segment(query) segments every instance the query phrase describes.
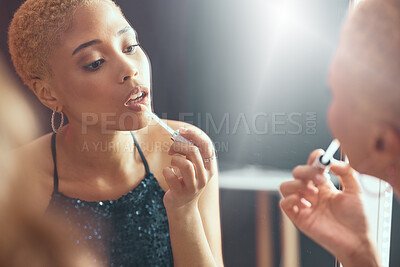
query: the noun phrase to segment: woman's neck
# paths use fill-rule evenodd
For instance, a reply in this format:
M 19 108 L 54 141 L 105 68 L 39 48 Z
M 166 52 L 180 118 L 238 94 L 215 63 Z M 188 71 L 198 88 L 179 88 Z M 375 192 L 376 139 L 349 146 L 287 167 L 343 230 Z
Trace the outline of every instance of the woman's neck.
M 103 177 L 119 175 L 119 177 L 123 177 L 123 174 L 127 174 L 132 170 L 132 166 L 138 165 L 141 161 L 136 149 L 131 135 L 129 131 L 118 131 L 102 130 L 98 128 L 89 128 L 83 133 L 80 127 L 75 127 L 69 124 L 64 127 L 57 135 L 57 149 L 71 164 L 76 170 L 85 170 L 85 172 L 90 172 L 89 176 L 95 176 L 97 174 Z

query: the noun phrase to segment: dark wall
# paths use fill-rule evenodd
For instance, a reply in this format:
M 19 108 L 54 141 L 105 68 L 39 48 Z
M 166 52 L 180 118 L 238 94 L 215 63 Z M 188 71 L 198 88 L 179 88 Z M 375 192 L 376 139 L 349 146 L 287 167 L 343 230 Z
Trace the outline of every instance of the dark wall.
M 318 147 L 327 147 L 331 138 L 326 123 L 326 112 L 330 97 L 327 81 L 328 68 L 348 5 L 348 0 L 333 1 L 297 0 L 283 1 L 278 0 L 258 1 L 219 0 L 189 1 L 180 0 L 164 1 L 160 0 L 140 1 L 118 0 L 120 5 L 137 30 L 142 44 L 151 59 L 153 68 L 154 108 L 159 115 L 166 113 L 169 118 L 184 120 L 197 125 L 209 134 L 216 143 L 222 169 L 238 167 L 249 164 L 288 169 L 305 161 L 309 152 Z
M 347 0 L 331 1 L 306 0 L 302 1 L 290 0 L 286 1 L 274 0 L 265 1 L 213 0 L 194 1 L 178 0 L 151 0 L 145 1 L 117 0 L 120 6 L 139 34 L 139 40 L 151 59 L 153 72 L 154 109 L 160 116 L 187 121 L 197 125 L 212 137 L 216 144 L 222 169 L 236 167 L 249 164 L 288 169 L 305 161 L 309 152 L 318 147 L 327 147 L 331 138 L 326 123 L 326 112 L 330 97 L 326 79 L 330 60 L 333 54 L 342 22 L 348 5 Z M 0 47 L 7 56 L 6 31 L 12 14 L 22 1 L 1 0 Z M 31 97 L 43 125 L 44 131 L 49 131 L 50 112 Z

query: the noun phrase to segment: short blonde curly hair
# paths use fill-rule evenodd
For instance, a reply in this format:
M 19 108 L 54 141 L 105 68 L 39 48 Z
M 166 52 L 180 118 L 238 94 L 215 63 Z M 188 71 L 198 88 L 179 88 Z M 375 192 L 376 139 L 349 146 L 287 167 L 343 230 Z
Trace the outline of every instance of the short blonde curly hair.
M 94 3 L 103 2 L 111 3 L 114 6 L 122 13 L 119 7 L 111 0 L 26 0 L 15 13 L 9 27 L 8 38 L 9 49 L 14 66 L 18 74 L 27 86 L 33 78 L 45 78 L 52 74 L 51 70 L 47 61 L 52 49 L 59 39 L 61 35 L 71 24 L 73 15 L 77 8 L 83 5 L 89 6 Z

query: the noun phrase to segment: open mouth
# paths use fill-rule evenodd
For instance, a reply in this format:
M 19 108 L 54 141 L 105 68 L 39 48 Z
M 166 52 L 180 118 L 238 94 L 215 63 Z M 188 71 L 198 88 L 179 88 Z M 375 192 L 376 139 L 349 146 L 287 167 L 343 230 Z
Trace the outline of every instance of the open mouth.
M 148 106 L 150 101 L 149 96 L 149 91 L 150 91 L 149 87 L 145 86 L 140 86 L 140 85 L 133 88 L 130 93 L 125 100 L 124 105 L 126 108 L 132 111 L 137 112 L 143 111 Z
M 125 106 L 129 106 L 131 104 L 145 104 L 143 103 L 147 95 L 147 93 L 143 91 L 141 91 L 135 94 L 131 95 L 130 96 L 126 102 L 124 104 Z

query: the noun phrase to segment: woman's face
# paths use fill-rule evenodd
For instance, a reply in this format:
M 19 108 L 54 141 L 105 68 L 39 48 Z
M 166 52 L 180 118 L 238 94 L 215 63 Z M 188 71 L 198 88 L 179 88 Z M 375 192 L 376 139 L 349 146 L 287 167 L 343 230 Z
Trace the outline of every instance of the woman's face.
M 335 93 L 334 88 L 332 88 L 332 98 L 330 106 L 328 112 L 328 124 L 331 131 L 332 135 L 340 141 L 342 150 L 348 157 L 351 163 L 354 168 L 361 164 L 364 159 L 365 153 L 365 147 L 363 143 L 365 136 L 362 129 L 357 127 L 361 127 L 361 123 L 359 119 L 356 115 L 352 113 L 351 106 L 352 107 L 344 97 Z
M 59 43 L 52 52 L 49 58 L 49 63 L 53 74 L 49 82 L 50 86 L 54 91 L 58 100 L 62 106 L 62 110 L 68 117 L 71 125 L 76 124 L 86 127 L 92 125 L 99 127 L 103 130 L 132 130 L 139 129 L 147 125 L 147 120 L 143 114 L 144 106 L 150 109 L 150 82 L 151 78 L 149 61 L 145 53 L 138 44 L 137 34 L 117 9 L 109 3 L 100 2 L 87 7 L 83 6 L 78 8 L 73 17 L 72 26 L 62 35 Z
M 331 65 L 330 82 L 330 87 L 332 95 L 331 103 L 328 112 L 328 124 L 333 136 L 339 140 L 341 144 L 341 149 L 347 156 L 353 168 L 362 173 L 380 177 L 382 174 L 380 168 L 377 168 L 373 142 L 374 138 L 372 128 L 372 118 L 368 117 L 367 112 L 362 112 L 357 108 L 357 104 L 362 100 L 362 96 L 357 97 L 349 93 L 351 83 L 347 81 L 348 77 L 341 71 L 339 63 Z

